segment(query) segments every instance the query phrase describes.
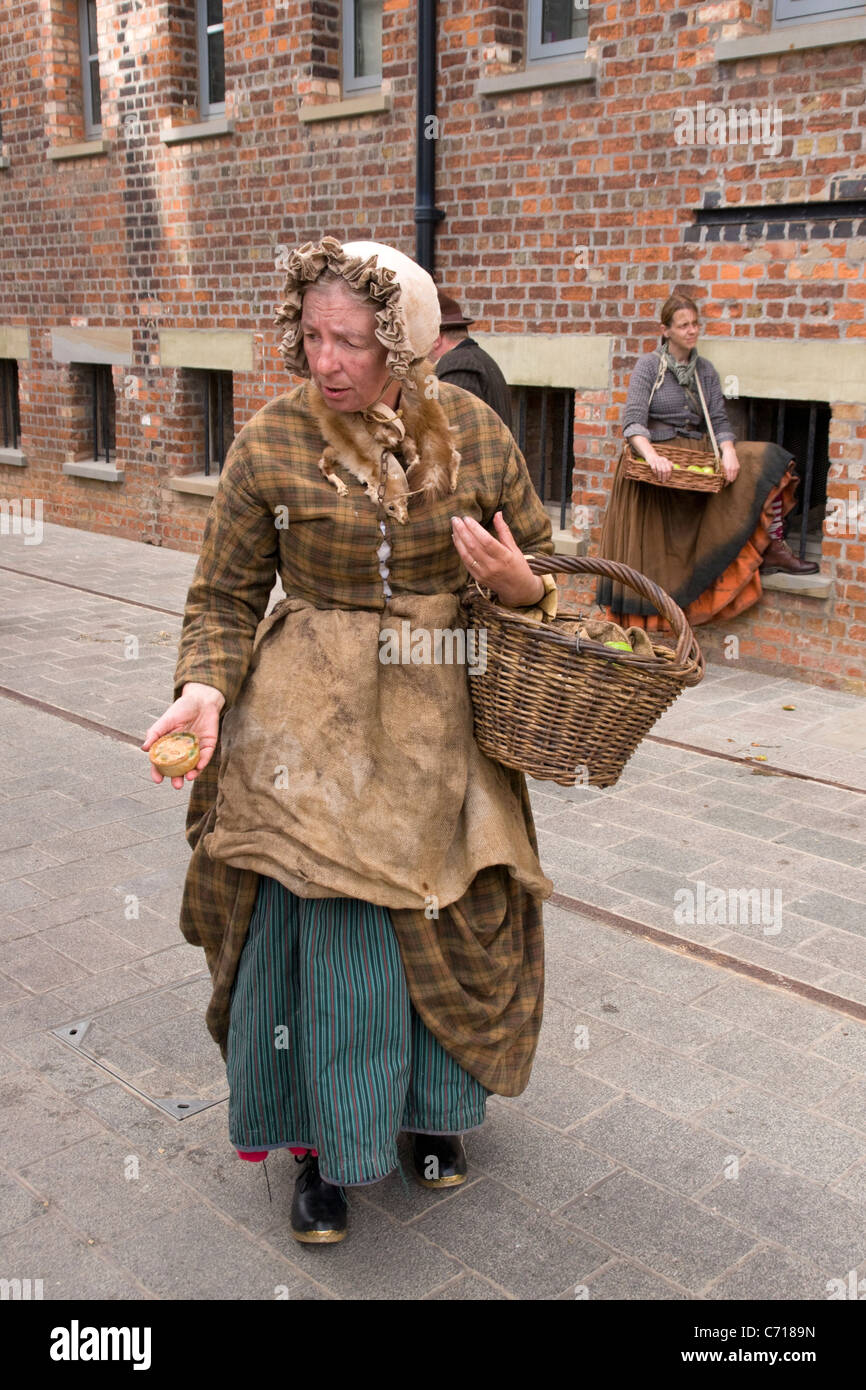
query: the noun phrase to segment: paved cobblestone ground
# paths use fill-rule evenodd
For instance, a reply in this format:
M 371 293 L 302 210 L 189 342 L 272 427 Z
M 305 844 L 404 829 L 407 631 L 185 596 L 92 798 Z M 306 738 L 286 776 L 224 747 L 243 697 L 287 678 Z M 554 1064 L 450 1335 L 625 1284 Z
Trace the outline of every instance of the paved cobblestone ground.
M 845 1012 L 844 1001 L 866 1001 L 866 795 L 825 784 L 866 789 L 866 704 L 856 698 L 720 666 L 669 711 L 655 732 L 698 749 L 645 742 L 614 790 L 532 785 L 543 861 L 559 892 L 590 907 L 581 913 L 547 905 L 547 1001 L 540 1049 L 529 1089 L 517 1100 L 490 1099 L 487 1124 L 466 1138 L 471 1180 L 449 1196 L 402 1184 L 399 1174 L 350 1196 L 351 1237 L 337 1248 L 301 1248 L 287 1229 L 294 1165 L 286 1154 L 269 1161 L 270 1203 L 262 1170 L 239 1163 L 227 1141 L 224 1069 L 202 1021 L 209 991 L 202 954 L 179 938 L 176 919 L 188 850 L 182 835 L 186 794 L 153 785 L 138 748 L 8 697 L 0 702 L 0 1277 L 43 1278 L 46 1298 L 271 1300 L 279 1288 L 301 1299 L 571 1299 L 584 1288 L 592 1300 L 827 1299 L 826 1281 L 866 1273 L 866 1026 Z M 47 525 L 42 545 L 0 537 L 0 685 L 139 739 L 169 701 L 181 611 L 196 557 Z M 839 997 L 841 1005 L 816 1002 L 594 918 L 592 906 L 714 948 L 732 964 L 753 962 Z M 699 910 L 710 889 L 764 890 L 763 913 L 725 922 Z M 772 776 L 711 754 L 755 755 L 823 782 Z M 147 1097 L 212 1102 L 180 1121 Z

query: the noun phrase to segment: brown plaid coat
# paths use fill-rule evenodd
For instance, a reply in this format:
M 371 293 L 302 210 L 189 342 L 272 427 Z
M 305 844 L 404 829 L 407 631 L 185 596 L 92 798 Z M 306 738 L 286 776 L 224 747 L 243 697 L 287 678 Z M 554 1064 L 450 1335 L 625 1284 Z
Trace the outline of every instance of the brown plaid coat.
M 383 610 L 385 606 L 376 550 L 382 538 L 375 508 L 355 478 L 341 469 L 351 494 L 340 499 L 317 467 L 323 441 L 307 408 L 305 383 L 263 407 L 239 433 L 229 452 L 206 524 L 202 548 L 187 600 L 175 678 L 175 699 L 187 681 L 203 682 L 222 690 L 228 708 L 236 699 L 248 672 L 255 636 L 278 571 L 286 592 L 325 608 Z M 518 1095 L 527 1085 L 538 1038 L 543 1004 L 543 947 L 541 903 L 511 878 L 504 864 L 480 871 L 462 898 L 429 920 L 420 909 L 391 909 L 413 1005 L 448 1052 L 493 1092 Z M 390 584 L 394 593 L 457 593 L 468 578 L 451 538 L 450 515 L 470 515 L 492 529 L 493 514 L 501 508 L 522 551 L 552 555 L 551 525 L 510 432 L 491 409 L 462 389 L 442 382 L 439 397 L 462 457 L 456 494 L 411 511 L 407 526 L 388 521 Z M 185 833 L 193 851 L 184 889 L 180 926 L 187 941 L 203 947 L 214 983 L 207 1024 L 225 1056 L 231 991 L 257 893 L 258 874 L 209 858 L 201 842 L 214 823 L 220 744 L 206 770 L 192 785 Z M 525 779 L 517 772 L 508 775 L 523 804 L 528 835 L 537 848 Z M 395 834 L 399 835 L 399 788 L 395 789 Z

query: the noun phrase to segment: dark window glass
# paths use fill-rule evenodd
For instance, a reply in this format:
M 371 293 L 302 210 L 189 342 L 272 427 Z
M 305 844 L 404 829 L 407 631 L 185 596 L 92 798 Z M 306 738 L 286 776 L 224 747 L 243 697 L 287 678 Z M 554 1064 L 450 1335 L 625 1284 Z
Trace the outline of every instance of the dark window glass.
M 88 0 L 87 11 L 88 45 L 89 53 L 94 56 L 98 52 L 96 8 L 95 0 Z
M 17 362 L 13 359 L 0 359 L 0 414 L 2 414 L 2 430 L 0 434 L 5 448 L 16 449 L 20 447 L 19 392 Z
M 207 0 L 207 22 L 208 26 L 215 25 L 223 23 L 223 9 L 222 0 Z
M 101 125 L 101 97 L 98 61 L 91 61 L 89 66 L 91 91 L 92 119 L 93 126 Z
M 225 102 L 225 79 L 224 38 L 222 30 L 208 34 L 208 100 L 210 105 L 219 104 Z
M 568 41 L 581 36 L 587 32 L 587 16 L 586 9 L 575 5 L 574 0 L 542 0 L 542 43 L 552 43 Z
M 381 72 L 382 60 L 382 0 L 354 0 L 355 73 L 355 77 L 375 76 Z

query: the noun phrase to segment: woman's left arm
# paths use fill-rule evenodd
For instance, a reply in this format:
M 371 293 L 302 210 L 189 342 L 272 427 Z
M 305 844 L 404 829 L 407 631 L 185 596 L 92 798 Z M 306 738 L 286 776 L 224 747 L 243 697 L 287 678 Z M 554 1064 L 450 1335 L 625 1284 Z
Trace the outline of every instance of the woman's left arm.
M 452 534 L 455 545 L 470 575 L 483 585 L 495 591 L 501 603 L 509 607 L 530 607 L 540 603 L 549 589 L 540 576 L 534 575 L 527 564 L 524 552 L 540 555 L 552 555 L 554 551 L 550 519 L 531 481 L 526 464 L 515 444 L 510 441 L 504 467 L 498 508 L 493 518 L 494 536 L 472 517 L 452 518 Z
M 718 372 L 706 359 L 701 359 L 703 370 L 699 373 L 704 392 L 707 409 L 721 454 L 721 465 L 727 481 L 732 482 L 738 476 L 739 464 L 734 447 L 734 435 L 729 422 Z

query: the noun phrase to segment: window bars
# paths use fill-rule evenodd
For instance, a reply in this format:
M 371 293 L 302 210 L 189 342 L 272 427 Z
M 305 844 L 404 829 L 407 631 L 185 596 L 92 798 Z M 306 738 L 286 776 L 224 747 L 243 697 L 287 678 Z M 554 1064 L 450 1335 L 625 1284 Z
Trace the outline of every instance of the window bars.
M 526 461 L 534 485 L 543 503 L 559 505 L 559 528 L 565 531 L 571 498 L 573 467 L 574 390 L 562 388 L 518 386 L 517 391 L 517 443 Z

